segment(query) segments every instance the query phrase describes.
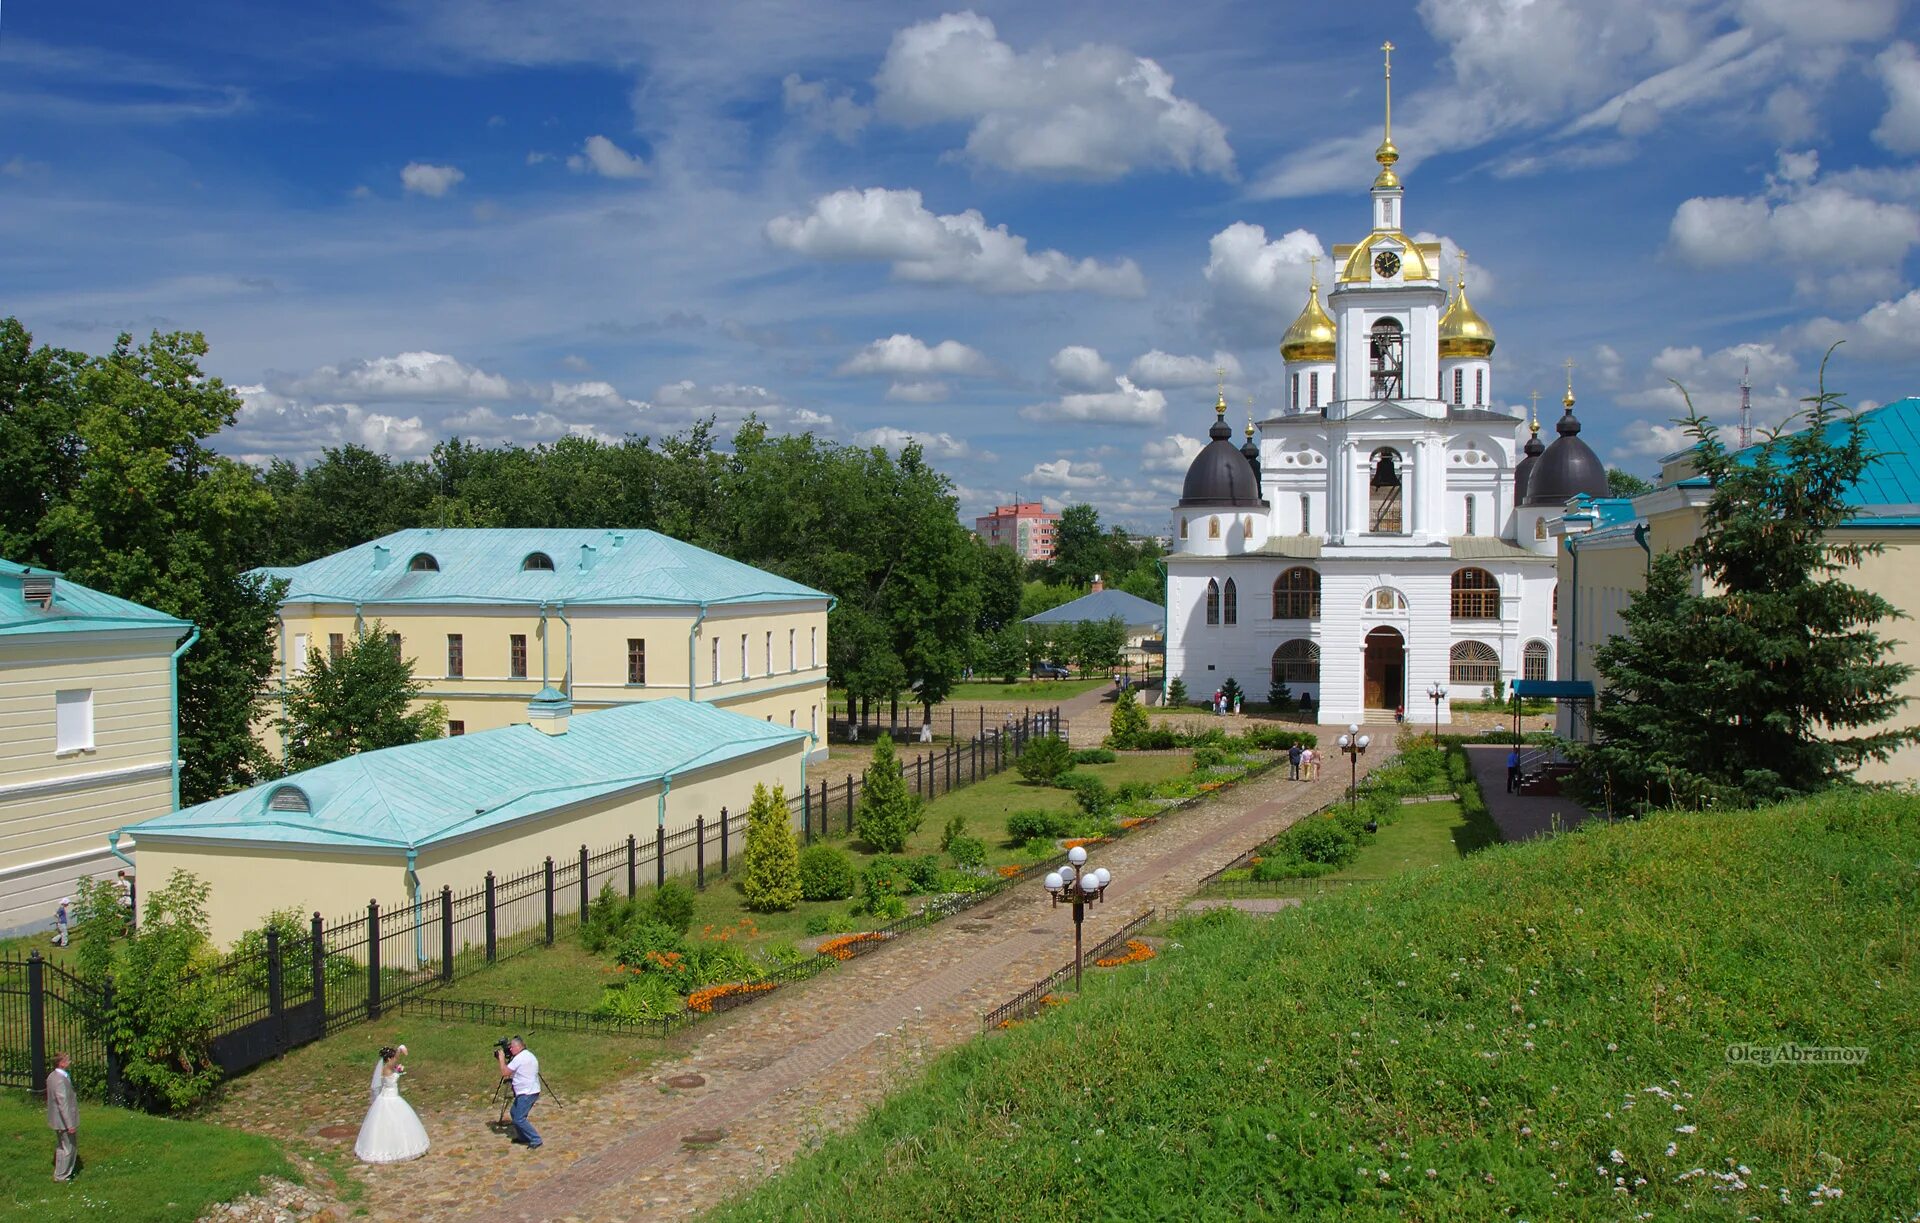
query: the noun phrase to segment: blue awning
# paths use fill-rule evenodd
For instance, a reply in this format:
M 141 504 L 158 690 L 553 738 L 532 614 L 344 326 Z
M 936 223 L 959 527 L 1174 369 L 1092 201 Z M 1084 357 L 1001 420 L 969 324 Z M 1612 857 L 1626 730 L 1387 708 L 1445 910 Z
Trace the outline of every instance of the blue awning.
M 1573 699 L 1593 700 L 1596 695 L 1591 681 L 1530 680 L 1522 679 L 1513 681 L 1511 688 L 1513 695 L 1520 698 L 1540 698 L 1560 700 Z

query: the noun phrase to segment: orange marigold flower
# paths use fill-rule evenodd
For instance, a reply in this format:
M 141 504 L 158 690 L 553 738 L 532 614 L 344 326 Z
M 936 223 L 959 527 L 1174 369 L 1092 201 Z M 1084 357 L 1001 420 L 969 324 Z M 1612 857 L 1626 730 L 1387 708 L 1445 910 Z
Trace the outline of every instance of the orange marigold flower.
M 835 937 L 819 945 L 817 949 L 818 953 L 828 955 L 843 961 L 849 960 L 857 954 L 855 948 L 859 943 L 884 941 L 887 936 L 878 932 L 861 932 Z
M 699 1012 L 710 1012 L 715 1002 L 729 996 L 765 992 L 775 988 L 774 983 L 746 983 L 742 982 L 717 985 L 699 989 L 688 995 L 687 1000 L 688 1009 Z
M 997 873 L 1004 878 L 1012 878 L 1020 873 L 1023 868 L 1016 864 L 1008 864 L 997 868 Z
M 1095 963 L 1097 967 L 1109 968 L 1142 961 L 1153 958 L 1156 954 L 1150 946 L 1138 940 L 1128 940 L 1123 954 L 1111 957 L 1096 959 Z

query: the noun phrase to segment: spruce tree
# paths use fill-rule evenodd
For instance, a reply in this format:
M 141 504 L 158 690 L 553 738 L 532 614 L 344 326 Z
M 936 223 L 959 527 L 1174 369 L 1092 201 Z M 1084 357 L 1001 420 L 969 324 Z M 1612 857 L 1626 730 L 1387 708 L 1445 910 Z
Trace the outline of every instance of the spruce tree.
M 757 783 L 748 810 L 742 888 L 747 907 L 758 912 L 786 911 L 795 908 L 802 895 L 799 861 L 799 849 L 783 787 L 776 786 L 770 793 L 764 783 Z
M 1117 697 L 1110 722 L 1110 734 L 1107 741 L 1110 747 L 1125 750 L 1135 747 L 1141 734 L 1149 728 L 1147 716 L 1137 703 L 1133 690 L 1129 688 L 1121 691 Z
M 1596 652 L 1596 668 L 1609 687 L 1595 724 L 1608 743 L 1588 756 L 1588 771 L 1602 784 L 1649 802 L 1749 804 L 1820 789 L 1920 738 L 1920 727 L 1886 725 L 1905 704 L 1897 689 L 1912 673 L 1874 626 L 1903 614 L 1883 597 L 1845 581 L 1847 573 L 1883 545 L 1834 535 L 1857 511 L 1848 496 L 1874 463 L 1860 419 L 1823 385 L 1804 412 L 1756 446 L 1733 452 L 1688 400 L 1687 432 L 1695 439 L 1695 468 L 1713 489 L 1699 537 L 1669 561 L 1655 562 L 1646 591 L 1626 612 L 1630 640 L 1610 642 Z M 1702 594 L 1691 594 L 1689 569 L 1699 577 Z
M 860 838 L 881 853 L 900 853 L 921 823 L 923 801 L 906 787 L 902 766 L 895 753 L 891 736 L 882 733 L 876 743 L 872 762 L 863 774 L 862 796 L 856 819 L 856 827 Z

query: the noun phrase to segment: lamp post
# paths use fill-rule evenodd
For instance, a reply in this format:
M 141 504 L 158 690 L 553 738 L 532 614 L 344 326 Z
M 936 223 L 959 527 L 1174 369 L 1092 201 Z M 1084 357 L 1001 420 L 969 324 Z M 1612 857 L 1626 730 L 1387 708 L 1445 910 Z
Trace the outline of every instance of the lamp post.
M 1427 695 L 1434 703 L 1434 735 L 1437 743 L 1439 736 L 1439 719 L 1440 703 L 1447 695 L 1446 689 L 1435 683 L 1428 688 Z
M 1350 759 L 1350 786 L 1349 791 L 1350 811 L 1357 815 L 1357 762 L 1359 757 L 1366 752 L 1370 744 L 1370 736 L 1359 734 L 1359 725 L 1350 723 L 1347 733 L 1338 737 L 1338 746 Z
M 1080 990 L 1082 969 L 1082 928 L 1086 907 L 1102 900 L 1112 876 L 1106 868 L 1088 870 L 1085 866 L 1087 855 L 1083 847 L 1076 846 L 1068 851 L 1068 863 L 1046 876 L 1043 882 L 1055 905 L 1066 904 L 1072 906 L 1075 938 L 1075 990 Z

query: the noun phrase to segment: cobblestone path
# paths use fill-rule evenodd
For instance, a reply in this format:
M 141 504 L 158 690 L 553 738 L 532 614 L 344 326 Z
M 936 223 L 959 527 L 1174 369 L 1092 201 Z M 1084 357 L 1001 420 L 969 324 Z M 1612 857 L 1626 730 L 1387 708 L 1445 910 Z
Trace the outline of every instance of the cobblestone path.
M 366 1208 L 373 1217 L 419 1220 L 600 1220 L 683 1217 L 700 1212 L 786 1164 L 827 1134 L 846 1128 L 927 1059 L 980 1034 L 980 1016 L 1072 957 L 1071 924 L 1035 883 L 714 1022 L 700 1031 L 686 1055 L 559 1108 L 544 1100 L 534 1119 L 547 1142 L 539 1151 L 516 1148 L 488 1128 L 493 1113 L 445 1112 L 423 1117 L 435 1145 L 427 1159 L 366 1169 Z M 1085 934 L 1089 946 L 1143 910 L 1171 906 L 1189 894 L 1194 884 L 1262 839 L 1341 795 L 1346 778 L 1329 766 L 1318 782 L 1290 782 L 1284 766 L 1101 851 L 1093 859 L 1116 876 L 1104 903 L 1089 912 Z M 1394 729 L 1377 726 L 1370 764 L 1388 756 Z M 669 1079 L 700 1075 L 700 1087 L 673 1088 Z M 1322 741 L 1331 744 L 1339 729 L 1322 727 Z

